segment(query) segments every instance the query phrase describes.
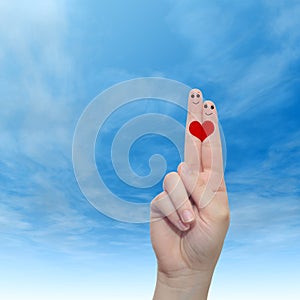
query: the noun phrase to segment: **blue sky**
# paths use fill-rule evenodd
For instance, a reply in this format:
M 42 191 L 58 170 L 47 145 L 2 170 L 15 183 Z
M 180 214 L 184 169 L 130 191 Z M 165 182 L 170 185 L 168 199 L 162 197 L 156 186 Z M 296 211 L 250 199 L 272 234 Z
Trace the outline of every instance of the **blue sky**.
M 83 196 L 75 179 L 72 163 L 72 140 L 77 122 L 84 109 L 100 92 L 121 81 L 146 76 L 159 76 L 180 81 L 189 86 L 201 88 L 206 98 L 216 102 L 227 145 L 226 175 L 232 215 L 231 225 L 212 285 L 210 299 L 284 299 L 299 299 L 300 291 L 297 281 L 300 265 L 300 136 L 299 118 L 300 44 L 300 1 L 174 1 L 90 1 L 86 3 L 75 1 L 47 1 L 14 2 L 0 2 L 0 170 L 0 297 L 6 299 L 151 299 L 155 281 L 156 262 L 149 239 L 149 224 L 128 224 L 111 219 L 98 212 Z M 146 174 L 148 166 L 147 157 L 157 152 L 157 143 L 163 145 L 161 154 L 172 153 L 172 159 L 168 161 L 168 169 L 175 169 L 178 162 L 176 150 L 169 142 L 161 138 L 148 136 L 137 142 L 132 151 L 132 165 L 141 175 Z M 115 178 L 111 187 L 129 198 L 133 190 L 121 188 Z M 116 112 L 115 118 L 125 118 L 133 111 L 124 109 Z M 145 190 L 135 192 L 145 201 Z M 179 120 L 184 120 L 183 114 L 177 111 Z M 97 162 L 101 165 L 99 144 Z M 134 111 L 139 112 L 140 107 L 137 103 Z M 146 145 L 149 153 L 141 151 Z M 146 195 L 156 192 L 150 189 Z

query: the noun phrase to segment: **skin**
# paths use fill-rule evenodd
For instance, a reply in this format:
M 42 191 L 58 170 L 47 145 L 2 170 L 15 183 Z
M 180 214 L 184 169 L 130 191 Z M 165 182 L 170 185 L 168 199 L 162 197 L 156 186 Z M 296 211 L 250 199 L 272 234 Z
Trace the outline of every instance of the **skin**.
M 152 200 L 151 207 L 151 217 L 150 230 L 152 245 L 157 258 L 157 278 L 156 287 L 153 299 L 157 300 L 164 299 L 206 299 L 214 270 L 222 249 L 224 241 L 229 225 L 229 209 L 227 193 L 223 173 L 222 150 L 219 131 L 216 105 L 210 100 L 203 102 L 202 92 L 196 88 L 189 92 L 188 105 L 188 110 L 185 139 L 185 155 L 184 162 L 179 165 L 177 171 L 167 174 L 164 179 L 163 191 Z M 208 120 L 214 123 L 214 132 L 202 142 L 189 132 L 189 124 L 195 120 L 201 123 Z

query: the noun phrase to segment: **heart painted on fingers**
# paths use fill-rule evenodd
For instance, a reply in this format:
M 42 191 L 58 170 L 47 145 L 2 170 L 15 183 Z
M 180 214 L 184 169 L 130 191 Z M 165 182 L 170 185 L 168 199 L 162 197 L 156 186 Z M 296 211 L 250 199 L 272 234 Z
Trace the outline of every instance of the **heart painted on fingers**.
M 199 139 L 203 142 L 206 138 L 212 134 L 214 130 L 214 124 L 210 121 L 205 121 L 201 126 L 201 123 L 197 121 L 192 121 L 189 126 L 189 130 L 191 134 Z

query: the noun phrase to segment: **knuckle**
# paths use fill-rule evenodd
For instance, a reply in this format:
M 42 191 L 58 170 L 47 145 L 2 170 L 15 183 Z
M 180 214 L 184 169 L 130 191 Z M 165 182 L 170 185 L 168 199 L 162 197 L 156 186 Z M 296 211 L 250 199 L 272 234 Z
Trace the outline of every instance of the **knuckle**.
M 157 206 L 158 202 L 160 202 L 163 198 L 163 193 L 158 194 L 153 200 L 152 200 L 150 204 L 152 206 L 150 207 L 154 207 Z
M 227 208 L 219 208 L 217 212 L 217 216 L 220 221 L 224 222 L 229 224 L 230 222 L 230 210 Z
M 179 176 L 177 172 L 171 172 L 166 175 L 165 176 L 163 182 L 163 188 L 165 189 L 169 186 L 171 186 L 175 179 L 176 180 Z
M 178 203 L 176 209 L 177 209 L 179 213 L 187 209 L 191 209 L 192 207 L 192 206 L 188 198 L 182 198 Z
M 184 163 L 182 162 L 178 165 L 177 170 L 178 174 L 180 175 L 181 171 L 181 169 Z
M 175 171 L 171 172 L 165 175 L 164 182 L 167 182 L 173 179 L 173 178 L 177 178 L 177 172 L 173 172 Z

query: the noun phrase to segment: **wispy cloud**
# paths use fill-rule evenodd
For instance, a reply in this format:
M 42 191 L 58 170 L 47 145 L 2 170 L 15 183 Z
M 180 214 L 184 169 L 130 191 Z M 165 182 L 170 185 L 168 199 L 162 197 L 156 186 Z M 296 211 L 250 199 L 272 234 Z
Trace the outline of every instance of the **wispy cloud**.
M 263 101 L 263 105 L 267 107 L 273 107 L 282 101 L 282 94 L 286 91 L 285 86 L 295 79 L 287 71 L 293 63 L 299 59 L 299 41 L 300 35 L 297 29 L 300 25 L 299 18 L 295 17 L 300 11 L 299 3 L 295 2 L 284 3 L 267 1 L 243 2 L 234 1 L 229 3 L 221 3 L 188 1 L 184 3 L 177 1 L 168 17 L 170 26 L 185 38 L 189 46 L 185 62 L 177 68 L 182 70 L 183 78 L 208 91 L 212 97 L 222 104 L 220 108 L 223 119 L 232 118 L 252 109 Z M 211 89 L 212 84 L 215 88 Z
M 0 39 L 2 46 L 0 65 L 2 70 L 7 70 L 1 82 L 1 102 L 3 106 L 0 113 L 1 142 L 0 146 L 1 160 L 1 237 L 6 239 L 5 247 L 13 247 L 14 243 L 29 244 L 35 247 L 60 251 L 77 252 L 73 250 L 85 249 L 100 243 L 95 240 L 91 242 L 82 236 L 95 229 L 101 228 L 101 224 L 91 218 L 86 211 L 85 203 L 73 175 L 71 160 L 71 146 L 76 117 L 76 103 L 70 88 L 76 79 L 72 59 L 69 55 L 65 43 L 68 26 L 65 3 L 56 1 L 37 2 L 30 5 L 16 1 L 8 3 L 0 2 Z
M 228 183 L 236 187 L 239 185 L 258 191 L 262 194 L 271 196 L 279 193 L 280 194 L 294 196 L 300 194 L 300 167 L 299 163 L 300 151 L 300 144 L 299 140 L 300 132 L 296 131 L 288 136 L 279 143 L 275 140 L 276 142 L 267 146 L 268 149 L 266 155 L 260 157 L 253 166 L 250 164 L 242 169 L 237 168 L 233 171 L 228 171 Z
M 77 120 L 88 102 L 102 89 L 120 81 L 142 75 L 163 74 L 204 89 L 205 93 L 219 104 L 221 116 L 233 128 L 245 128 L 243 112 L 248 112 L 265 98 L 263 107 L 279 111 L 279 105 L 286 96 L 287 88 L 295 83 L 292 73 L 288 73 L 289 66 L 299 59 L 299 5 L 295 2 L 258 1 L 254 4 L 248 1 L 224 3 L 219 5 L 195 1 L 169 1 L 170 9 L 166 17 L 168 28 L 184 45 L 173 57 L 177 58 L 172 68 L 158 57 L 160 67 L 137 68 L 135 57 L 127 58 L 125 66 L 135 63 L 135 68 L 124 68 L 113 65 L 95 65 L 82 58 L 82 62 L 91 72 L 79 74 L 82 70 L 78 61 L 80 55 L 69 50 L 75 45 L 68 38 L 77 32 L 68 17 L 68 7 L 65 2 L 48 1 L 29 6 L 16 1 L 0 3 L 0 67 L 6 72 L 0 82 L 1 88 L 0 132 L 1 136 L 0 151 L 1 193 L 0 220 L 3 255 L 10 255 L 10 250 L 27 245 L 29 249 L 47 250 L 91 260 L 127 251 L 134 253 L 150 249 L 148 225 L 119 223 L 110 219 L 97 212 L 82 195 L 74 178 L 71 160 L 71 148 L 73 135 Z M 239 146 L 238 151 L 251 147 L 257 156 L 248 164 L 243 165 L 240 160 L 234 161 L 235 152 L 230 152 L 227 179 L 232 207 L 232 223 L 226 246 L 227 251 L 248 255 L 250 250 L 259 250 L 266 246 L 283 247 L 298 247 L 299 233 L 299 146 L 300 134 L 294 130 L 286 135 L 280 130 L 280 144 L 271 138 L 259 144 L 251 143 L 251 139 L 257 132 L 247 132 L 247 136 L 236 136 L 234 131 L 229 138 L 230 146 Z M 137 192 L 132 195 L 143 203 L 149 201 L 149 194 Z M 142 173 L 147 174 L 147 158 L 136 168 Z M 175 161 L 172 150 L 165 148 L 166 157 L 172 156 L 171 164 Z M 92 41 L 83 39 L 78 42 L 86 45 Z M 253 122 L 264 122 L 256 119 L 252 109 Z M 95 61 L 100 62 L 99 56 Z
M 231 193 L 229 194 L 232 205 L 231 214 L 231 225 L 227 239 L 224 254 L 236 257 L 248 257 L 253 255 L 253 253 L 270 253 L 268 254 L 289 251 L 292 253 L 298 253 L 300 245 L 299 240 L 300 236 L 299 231 L 299 218 L 300 210 L 299 197 L 287 196 L 272 197 L 272 201 L 267 197 L 263 197 L 254 192 L 253 193 L 245 192 L 239 193 Z
M 299 218 L 300 214 L 300 170 L 299 161 L 300 153 L 299 132 L 295 132 L 292 136 L 292 138 L 270 146 L 268 153 L 262 160 L 245 168 L 228 172 L 227 181 L 231 206 L 231 211 L 232 219 L 230 233 L 228 239 L 227 249 L 229 254 L 233 251 L 237 255 L 248 255 L 252 251 L 269 251 L 269 248 L 280 250 L 298 251 L 300 246 L 299 242 L 300 226 Z

